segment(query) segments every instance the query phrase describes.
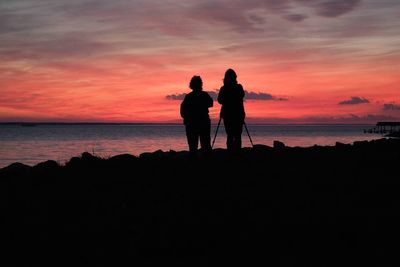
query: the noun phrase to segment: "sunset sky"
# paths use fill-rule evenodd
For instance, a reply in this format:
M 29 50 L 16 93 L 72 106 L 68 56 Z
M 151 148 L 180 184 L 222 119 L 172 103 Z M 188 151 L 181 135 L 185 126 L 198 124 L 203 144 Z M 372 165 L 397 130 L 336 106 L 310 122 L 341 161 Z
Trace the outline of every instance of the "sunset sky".
M 188 84 L 193 74 L 203 77 L 204 89 L 215 95 L 221 86 L 224 73 L 229 67 L 235 69 L 247 95 L 245 105 L 248 121 L 264 123 L 374 123 L 379 120 L 400 120 L 400 0 L 112 0 L 0 0 L 0 122 L 14 121 L 73 122 L 181 122 L 179 107 L 183 94 L 189 92 Z M 217 122 L 220 105 L 216 103 L 210 110 L 213 122 Z

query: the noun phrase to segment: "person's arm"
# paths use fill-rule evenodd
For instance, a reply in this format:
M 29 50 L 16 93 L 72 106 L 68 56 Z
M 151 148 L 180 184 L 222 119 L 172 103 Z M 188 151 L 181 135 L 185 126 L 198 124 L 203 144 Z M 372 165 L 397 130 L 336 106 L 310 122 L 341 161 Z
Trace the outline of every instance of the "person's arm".
M 240 84 L 239 83 L 240 95 L 242 103 L 243 103 L 243 100 L 245 96 L 245 92 L 242 85 Z M 246 115 L 243 104 L 242 104 L 243 110 L 243 120 L 245 119 Z
M 242 99 L 244 98 L 245 94 L 245 92 L 242 85 L 240 84 L 239 83 L 239 88 L 240 94 L 239 94 Z
M 185 97 L 181 104 L 180 109 L 180 114 L 182 118 L 185 118 L 187 110 L 186 103 L 186 95 Z
M 207 106 L 209 107 L 213 107 L 213 100 L 211 96 L 207 93 Z
M 220 103 L 222 105 L 224 104 L 225 100 L 225 92 L 224 87 L 221 87 L 221 88 L 219 92 L 217 100 L 219 104 Z

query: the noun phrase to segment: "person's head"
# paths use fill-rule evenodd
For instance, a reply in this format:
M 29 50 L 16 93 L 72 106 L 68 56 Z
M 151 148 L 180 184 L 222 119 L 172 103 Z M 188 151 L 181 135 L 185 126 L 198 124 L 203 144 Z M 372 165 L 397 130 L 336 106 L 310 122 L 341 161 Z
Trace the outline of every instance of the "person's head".
M 193 76 L 190 82 L 189 87 L 194 91 L 201 91 L 202 89 L 203 84 L 202 80 L 200 76 Z
M 224 83 L 225 85 L 230 84 L 237 84 L 237 76 L 234 70 L 232 69 L 228 69 L 225 73 L 224 79 Z

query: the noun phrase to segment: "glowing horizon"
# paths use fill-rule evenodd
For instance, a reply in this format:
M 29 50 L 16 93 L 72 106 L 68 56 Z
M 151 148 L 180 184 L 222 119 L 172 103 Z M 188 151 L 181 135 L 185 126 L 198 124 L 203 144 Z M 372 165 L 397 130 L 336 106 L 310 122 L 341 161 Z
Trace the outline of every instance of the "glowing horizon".
M 154 0 L 116 1 L 92 0 L 50 1 L 15 1 L 0 2 L 0 122 L 14 121 L 105 122 L 179 122 L 179 95 L 189 92 L 188 84 L 192 75 L 200 75 L 204 83 L 204 90 L 214 92 L 220 88 L 225 70 L 230 67 L 236 70 L 239 81 L 249 94 L 245 105 L 248 121 L 274 123 L 280 122 L 297 123 L 374 123 L 379 120 L 400 120 L 399 84 L 400 54 L 400 2 L 393 0 L 313 0 L 251 1 L 227 0 L 214 1 Z M 219 106 L 216 102 L 210 111 L 213 121 L 218 119 Z

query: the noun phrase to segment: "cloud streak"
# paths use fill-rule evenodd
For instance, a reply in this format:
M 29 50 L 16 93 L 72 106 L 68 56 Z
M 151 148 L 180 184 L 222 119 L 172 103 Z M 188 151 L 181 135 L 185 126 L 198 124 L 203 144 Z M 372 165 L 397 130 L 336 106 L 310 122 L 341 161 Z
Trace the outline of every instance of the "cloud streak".
M 400 111 L 400 104 L 391 103 L 387 103 L 383 105 L 383 110 L 388 111 Z
M 168 100 L 180 100 L 180 101 L 184 99 L 186 95 L 186 93 L 183 93 L 179 94 L 175 94 L 167 95 L 166 98 Z M 214 99 L 212 100 L 216 101 L 218 96 L 218 92 L 216 91 L 205 91 Z
M 352 96 L 351 99 L 342 101 L 337 104 L 342 105 L 355 105 L 369 103 L 371 102 L 367 99 L 362 97 L 354 96 Z
M 357 8 L 361 2 L 361 0 L 324 0 L 320 1 L 313 1 L 318 3 L 316 3 L 316 8 L 317 14 L 321 16 L 326 17 L 334 18 L 350 12 Z
M 6 115 L 27 114 L 28 118 L 53 115 L 61 119 L 77 117 L 103 119 L 116 118 L 127 121 L 174 120 L 177 116 L 175 100 L 183 99 L 183 94 L 168 94 L 179 88 L 186 88 L 191 75 L 199 74 L 206 79 L 205 88 L 219 88 L 224 69 L 232 67 L 237 71 L 240 82 L 247 88 L 274 88 L 273 93 L 246 91 L 246 113 L 250 116 L 283 116 L 340 115 L 344 112 L 353 112 L 359 116 L 384 112 L 388 115 L 396 115 L 398 104 L 389 102 L 398 96 L 400 57 L 399 47 L 400 23 L 398 16 L 400 1 L 352 0 L 213 0 L 190 1 L 184 0 L 67 0 L 14 0 L 0 2 L 0 120 Z M 356 105 L 365 102 L 364 98 L 346 99 L 350 96 L 374 96 L 375 102 L 368 105 Z M 339 100 L 348 101 L 346 108 L 337 109 Z M 209 92 L 215 100 L 218 93 L 214 90 Z M 289 98 L 280 96 L 290 96 L 290 105 L 284 103 Z M 264 101 L 271 101 L 267 110 Z
M 308 16 L 303 14 L 288 14 L 283 17 L 292 22 L 300 22 L 308 18 Z
M 248 100 L 252 100 L 271 101 L 287 101 L 288 99 L 289 98 L 279 97 L 275 96 L 268 93 L 245 91 L 245 99 Z
M 149 52 L 171 46 L 177 46 L 182 39 L 202 37 L 209 39 L 224 39 L 229 42 L 235 33 L 244 34 L 254 38 L 254 34 L 277 37 L 293 36 L 292 24 L 322 16 L 334 19 L 342 15 L 357 10 L 362 0 L 285 0 L 277 1 L 253 0 L 249 1 L 229 0 L 190 2 L 179 0 L 157 1 L 153 0 L 117 1 L 110 2 L 105 0 L 75 1 L 58 2 L 58 1 L 42 0 L 40 4 L 30 1 L 15 0 L 0 3 L 0 43 L 0 57 L 38 61 L 68 60 L 72 58 L 89 58 L 119 53 L 126 54 Z M 363 25 L 352 24 L 348 27 L 342 27 L 344 32 L 349 28 L 356 30 Z M 321 28 L 317 34 L 330 34 L 326 29 Z M 177 17 L 181 23 L 175 22 Z M 209 31 L 211 26 L 214 31 Z
M 254 92 L 245 90 L 245 100 L 249 100 L 270 101 L 286 101 L 289 99 L 284 97 L 279 97 L 269 94 L 270 93 Z M 166 99 L 171 100 L 183 100 L 186 95 L 186 93 L 182 93 L 180 94 L 174 94 L 168 95 L 167 94 Z M 218 95 L 218 91 L 207 91 L 211 97 L 215 100 L 217 100 Z
M 262 30 L 268 22 L 268 16 L 273 15 L 278 16 L 288 21 L 297 23 L 307 19 L 310 15 L 302 13 L 292 13 L 298 6 L 303 10 L 308 10 L 308 13 L 327 18 L 335 18 L 350 12 L 356 10 L 362 0 L 282 0 L 278 1 L 272 0 L 267 1 L 263 0 L 239 1 L 241 0 L 227 0 L 213 1 L 209 0 L 203 1 L 193 7 L 190 12 L 194 18 L 200 21 L 211 21 L 214 23 L 222 23 L 229 26 L 232 29 L 239 32 L 249 32 Z M 253 14 L 256 10 L 260 15 Z
M 185 98 L 186 94 L 187 93 L 184 93 L 180 94 L 174 94 L 168 95 L 167 94 L 166 99 L 171 100 L 183 100 Z

